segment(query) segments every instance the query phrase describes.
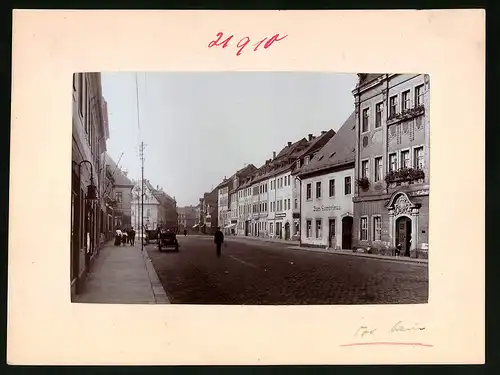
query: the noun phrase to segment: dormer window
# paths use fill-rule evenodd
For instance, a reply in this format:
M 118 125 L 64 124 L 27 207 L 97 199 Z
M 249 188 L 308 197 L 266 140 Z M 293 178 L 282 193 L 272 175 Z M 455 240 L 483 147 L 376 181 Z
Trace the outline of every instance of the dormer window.
M 304 160 L 304 164 L 307 165 L 309 164 L 310 157 L 308 156 L 306 156 Z
M 301 162 L 299 158 L 296 163 L 296 167 L 299 168 L 301 167 L 300 162 Z

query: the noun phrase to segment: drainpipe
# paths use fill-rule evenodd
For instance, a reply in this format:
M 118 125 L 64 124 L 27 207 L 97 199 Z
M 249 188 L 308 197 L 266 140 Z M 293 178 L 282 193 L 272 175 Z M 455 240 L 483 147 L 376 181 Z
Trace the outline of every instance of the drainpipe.
M 301 211 L 302 213 L 302 207 L 301 203 L 302 203 L 301 199 L 302 189 L 302 179 L 297 174 L 296 178 L 299 182 L 299 226 L 299 246 L 303 245 L 302 244 L 301 240 L 302 236 L 302 216 Z

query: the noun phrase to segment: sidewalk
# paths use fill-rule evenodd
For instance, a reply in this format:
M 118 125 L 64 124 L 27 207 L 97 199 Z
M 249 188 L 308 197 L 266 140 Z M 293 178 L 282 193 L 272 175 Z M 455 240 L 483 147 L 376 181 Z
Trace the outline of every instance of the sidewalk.
M 116 247 L 110 242 L 101 251 L 85 283 L 82 293 L 77 296 L 75 302 L 80 303 L 104 303 L 127 304 L 161 304 L 170 303 L 148 256 L 147 251 L 141 252 L 140 243 L 133 246 L 124 246 Z
M 388 256 L 382 255 L 357 252 L 356 253 L 351 250 L 333 250 L 317 247 L 294 246 L 288 248 L 294 250 L 306 251 L 310 251 L 326 253 L 334 255 L 336 254 L 349 256 L 360 257 L 390 261 L 402 263 L 409 263 L 427 265 L 429 260 L 425 259 L 419 259 L 404 257 Z
M 228 240 L 243 240 L 243 241 L 247 240 L 251 242 L 251 241 L 264 242 L 276 243 L 280 243 L 292 246 L 299 246 L 300 242 L 298 241 L 293 240 L 289 240 L 270 238 L 263 237 L 245 236 L 240 236 L 236 235 L 238 236 L 226 236 L 224 237 Z

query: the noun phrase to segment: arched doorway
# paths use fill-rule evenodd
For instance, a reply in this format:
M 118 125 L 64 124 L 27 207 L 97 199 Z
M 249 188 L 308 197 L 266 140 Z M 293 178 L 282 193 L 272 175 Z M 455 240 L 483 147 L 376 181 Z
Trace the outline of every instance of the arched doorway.
M 285 239 L 288 240 L 290 239 L 290 224 L 287 222 L 285 225 Z
M 396 245 L 399 244 L 401 245 L 401 255 L 406 256 L 410 256 L 411 240 L 411 232 L 412 226 L 411 219 L 405 216 L 400 216 L 396 221 Z
M 392 247 L 397 247 L 398 244 L 401 244 L 401 255 L 410 256 L 410 251 L 416 249 L 418 245 L 419 221 L 419 210 L 422 204 L 412 202 L 406 193 L 402 192 L 394 192 L 387 205 L 389 213 L 389 233 L 390 243 Z
M 345 216 L 342 220 L 342 249 L 351 249 L 352 247 L 352 237 L 353 217 L 351 216 Z

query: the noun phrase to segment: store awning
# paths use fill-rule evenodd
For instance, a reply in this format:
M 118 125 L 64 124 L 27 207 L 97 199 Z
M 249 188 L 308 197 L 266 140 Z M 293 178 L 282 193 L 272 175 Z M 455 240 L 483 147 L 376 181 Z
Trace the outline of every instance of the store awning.
M 198 227 L 198 224 L 195 224 L 192 228 L 194 229 Z
M 225 229 L 229 229 L 235 227 L 236 225 L 237 224 L 234 223 L 230 224 L 224 227 Z

